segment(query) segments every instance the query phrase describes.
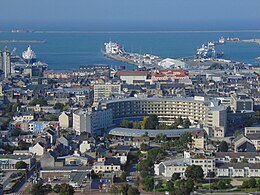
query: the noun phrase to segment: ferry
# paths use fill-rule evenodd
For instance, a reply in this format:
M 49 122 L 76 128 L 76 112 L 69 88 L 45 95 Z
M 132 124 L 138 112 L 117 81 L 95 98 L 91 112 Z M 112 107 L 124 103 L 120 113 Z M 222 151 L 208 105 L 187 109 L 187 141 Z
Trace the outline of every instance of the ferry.
M 254 59 L 259 60 L 260 60 L 260 57 L 257 57 Z
M 216 52 L 215 47 L 210 45 L 211 44 L 205 45 L 204 44 L 200 47 L 202 48 L 197 49 L 196 57 L 201 59 L 216 58 L 222 57 L 224 54 L 224 52 Z
M 35 52 L 31 49 L 31 46 L 28 46 L 27 50 L 22 53 L 22 57 L 26 63 L 31 64 L 35 62 L 36 62 L 36 56 Z
M 220 44 L 224 44 L 225 43 L 225 39 L 226 38 L 223 37 L 219 38 L 218 43 Z

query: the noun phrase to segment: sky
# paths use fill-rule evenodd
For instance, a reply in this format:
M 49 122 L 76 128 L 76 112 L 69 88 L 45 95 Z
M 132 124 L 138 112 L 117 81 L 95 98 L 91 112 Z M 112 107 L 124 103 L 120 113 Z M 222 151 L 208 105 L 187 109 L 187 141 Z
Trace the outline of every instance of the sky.
M 120 31 L 129 30 L 227 30 L 260 29 L 260 0 L 6 0 L 0 1 L 0 30 L 5 30 L 15 28 L 25 28 L 37 30 L 85 30 L 92 31 L 99 30 L 103 31 L 116 30 Z

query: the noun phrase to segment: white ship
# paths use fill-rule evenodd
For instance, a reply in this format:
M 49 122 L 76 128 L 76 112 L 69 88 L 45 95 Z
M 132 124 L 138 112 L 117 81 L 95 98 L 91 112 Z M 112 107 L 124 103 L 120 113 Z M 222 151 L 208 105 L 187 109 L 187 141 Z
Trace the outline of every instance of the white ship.
M 31 46 L 28 46 L 27 50 L 22 53 L 22 57 L 25 61 L 25 62 L 30 64 L 36 62 L 36 56 L 35 52 L 31 49 Z
M 219 43 L 220 44 L 224 44 L 225 43 L 225 39 L 226 38 L 223 37 L 219 38 L 218 44 Z
M 116 55 L 119 54 L 123 54 L 124 52 L 121 46 L 119 45 L 121 44 L 115 43 L 114 43 L 110 41 L 111 42 L 105 43 L 104 42 L 105 48 L 105 53 L 108 54 L 112 54 Z

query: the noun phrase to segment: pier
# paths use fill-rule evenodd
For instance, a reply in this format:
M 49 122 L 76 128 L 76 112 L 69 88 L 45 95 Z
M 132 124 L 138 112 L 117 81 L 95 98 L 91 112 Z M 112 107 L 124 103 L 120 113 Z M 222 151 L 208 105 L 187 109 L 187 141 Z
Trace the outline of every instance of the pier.
M 46 43 L 46 40 L 0 40 L 0 43 Z

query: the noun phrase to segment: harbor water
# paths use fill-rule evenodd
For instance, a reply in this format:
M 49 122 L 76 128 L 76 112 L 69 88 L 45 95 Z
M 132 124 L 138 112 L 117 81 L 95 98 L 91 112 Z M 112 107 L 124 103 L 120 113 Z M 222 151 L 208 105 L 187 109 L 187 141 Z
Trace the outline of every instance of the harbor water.
M 140 53 L 149 53 L 160 56 L 162 58 L 180 58 L 195 55 L 198 48 L 210 41 L 216 41 L 221 37 L 237 37 L 241 39 L 260 39 L 260 32 L 193 32 L 189 31 L 179 32 L 122 32 L 85 32 L 81 31 L 77 32 L 40 31 L 36 31 L 32 33 L 22 33 L 0 32 L 0 40 L 46 40 L 46 43 L 27 43 L 21 42 L 11 43 L 0 43 L 0 49 L 7 47 L 11 50 L 16 47 L 16 54 L 20 55 L 28 46 L 30 44 L 38 57 L 36 59 L 49 64 L 49 69 L 78 69 L 80 65 L 101 64 L 107 64 L 115 68 L 121 65 L 126 65 L 128 69 L 132 69 L 133 66 L 125 63 L 109 59 L 103 56 L 101 52 L 105 42 L 111 41 L 120 43 L 124 47 L 125 51 Z M 260 66 L 260 60 L 254 59 L 260 56 L 260 45 L 255 43 L 224 43 L 226 44 L 216 46 L 216 51 L 224 51 L 223 59 L 227 59 L 251 64 L 256 66 Z

